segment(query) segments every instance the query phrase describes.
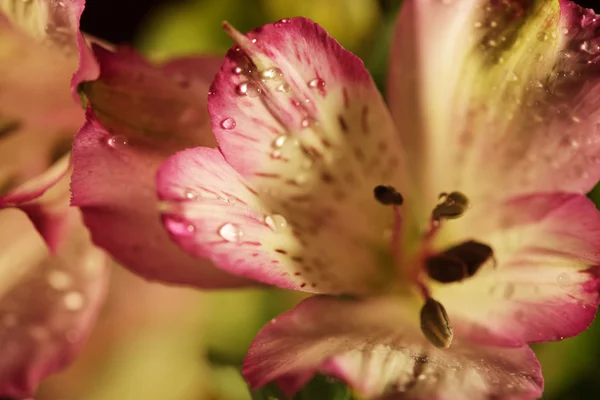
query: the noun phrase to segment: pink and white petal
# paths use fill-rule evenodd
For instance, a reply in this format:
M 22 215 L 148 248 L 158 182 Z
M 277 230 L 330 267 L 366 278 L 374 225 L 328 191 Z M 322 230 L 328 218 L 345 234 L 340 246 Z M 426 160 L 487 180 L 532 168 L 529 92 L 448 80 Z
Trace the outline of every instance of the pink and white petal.
M 115 132 L 127 133 L 127 143 L 124 136 L 112 135 L 100 124 L 92 110 L 88 108 L 88 120 L 77 136 L 74 145 L 74 171 L 71 185 L 73 205 L 81 209 L 86 226 L 90 229 L 94 243 L 105 249 L 117 260 L 127 268 L 148 279 L 174 283 L 195 285 L 202 288 L 233 287 L 248 284 L 244 280 L 225 273 L 213 267 L 210 262 L 189 256 L 170 240 L 160 220 L 158 200 L 156 196 L 155 174 L 160 164 L 170 151 L 176 151 L 177 147 L 158 136 L 154 139 L 146 137 L 139 131 L 122 128 Z
M 0 210 L 0 318 L 0 396 L 21 397 L 32 395 L 40 381 L 50 374 L 64 367 L 74 358 L 86 339 L 95 320 L 104 298 L 107 281 L 107 257 L 103 252 L 92 246 L 76 208 L 69 211 L 69 236 L 54 255 L 49 253 L 44 243 L 24 214 L 17 210 Z
M 491 262 L 473 277 L 457 284 L 437 285 L 433 288 L 433 296 L 444 304 L 454 325 L 456 334 L 467 336 L 480 342 L 514 346 L 575 336 L 587 328 L 594 319 L 599 302 L 600 278 L 600 214 L 593 203 L 582 195 L 562 193 L 523 196 L 492 206 L 475 208 L 452 226 L 458 232 L 466 232 L 469 237 L 492 246 L 497 264 L 494 269 Z
M 284 215 L 292 225 L 306 225 L 308 219 L 319 220 L 321 215 L 329 214 L 330 218 L 321 224 L 337 227 L 340 232 L 376 247 L 386 246 L 382 233 L 393 224 L 391 210 L 378 204 L 373 198 L 373 188 L 378 185 L 392 185 L 405 193 L 409 183 L 404 179 L 403 154 L 393 123 L 381 96 L 360 59 L 344 49 L 317 24 L 305 18 L 293 18 L 262 26 L 244 35 L 226 24 L 225 29 L 238 44 L 227 53 L 225 60 L 210 89 L 208 103 L 213 131 L 226 161 L 260 192 L 260 197 L 274 212 Z M 309 235 L 303 227 L 301 233 Z
M 390 72 L 389 96 L 393 114 L 409 150 L 412 170 L 420 174 L 422 197 L 433 204 L 439 191 L 460 190 L 473 199 L 512 196 L 541 191 L 564 191 L 582 193 L 590 190 L 600 177 L 600 112 L 599 28 L 600 18 L 568 1 L 528 2 L 469 0 L 446 2 L 434 0 L 410 0 L 405 2 L 398 20 Z
M 381 272 L 378 268 L 375 252 L 339 231 L 337 227 L 323 222 L 330 217 L 326 214 L 305 217 L 309 225 L 301 226 L 272 210 L 250 183 L 227 163 L 219 150 L 199 147 L 178 153 L 167 160 L 161 167 L 157 176 L 158 197 L 163 201 L 163 221 L 172 238 L 185 250 L 196 257 L 208 257 L 218 266 L 228 272 L 285 288 L 318 293 L 362 293 L 371 291 L 384 284 Z
M 368 300 L 346 300 L 322 297 L 314 297 L 304 301 L 293 310 L 273 320 L 258 334 L 244 362 L 243 375 L 254 389 L 276 380 L 287 394 L 293 394 L 310 375 L 321 372 L 341 379 L 366 398 L 439 399 L 443 400 L 516 399 L 535 399 L 541 395 L 543 384 L 540 367 L 532 351 L 527 347 L 512 349 L 473 345 L 457 339 L 449 349 L 439 349 L 430 344 L 420 332 L 416 309 L 411 313 L 400 300 L 392 298 L 375 298 Z

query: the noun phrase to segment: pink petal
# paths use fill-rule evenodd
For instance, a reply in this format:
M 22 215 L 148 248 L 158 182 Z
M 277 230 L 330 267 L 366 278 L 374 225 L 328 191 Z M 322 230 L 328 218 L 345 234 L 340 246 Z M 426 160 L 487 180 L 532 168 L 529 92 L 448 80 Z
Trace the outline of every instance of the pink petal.
M 587 328 L 594 319 L 599 302 L 600 276 L 598 268 L 600 264 L 600 214 L 592 202 L 581 195 L 555 193 L 520 197 L 492 206 L 476 208 L 452 225 L 453 230 L 492 246 L 497 264 L 495 268 L 490 263 L 471 278 L 457 284 L 439 285 L 433 288 L 433 296 L 445 306 L 453 323 L 456 334 L 465 335 L 480 342 L 512 346 L 519 346 L 528 343 L 558 340 L 578 334 Z M 457 243 L 463 239 L 456 237 Z
M 74 358 L 88 335 L 103 300 L 107 281 L 107 259 L 104 253 L 93 247 L 82 224 L 77 210 L 71 208 L 68 218 L 68 240 L 61 245 L 55 255 L 50 255 L 44 243 L 21 212 L 14 210 L 0 210 L 0 282 L 0 354 L 0 396 L 20 397 L 31 395 L 40 381 L 50 374 L 64 367 Z
M 303 302 L 295 309 L 271 321 L 257 336 L 244 363 L 243 374 L 252 387 L 256 388 L 272 381 L 278 381 L 286 393 L 291 394 L 300 388 L 295 383 L 302 384 L 309 375 L 320 372 L 342 379 L 366 398 L 385 398 L 458 400 L 501 399 L 534 399 L 541 395 L 543 382 L 539 365 L 532 351 L 528 348 L 507 349 L 474 345 L 464 341 L 457 341 L 448 349 L 438 349 L 427 342 L 418 328 L 417 311 L 411 312 L 395 299 L 385 298 L 366 300 L 341 300 L 333 298 L 313 297 Z
M 72 204 L 81 208 L 85 223 L 90 229 L 94 242 L 111 253 L 120 263 L 146 278 L 176 283 L 186 283 L 206 288 L 242 285 L 244 281 L 216 269 L 207 261 L 195 259 L 182 251 L 169 238 L 160 221 L 154 178 L 158 166 L 169 155 L 188 146 L 214 143 L 208 124 L 208 116 L 204 108 L 207 84 L 202 75 L 198 77 L 173 69 L 166 73 L 159 67 L 151 65 L 129 50 L 121 48 L 116 54 L 95 46 L 95 54 L 99 62 L 101 74 L 98 81 L 83 83 L 83 89 L 91 105 L 87 113 L 87 122 L 77 135 L 73 148 L 74 168 L 72 184 Z M 183 85 L 182 76 L 187 80 Z
M 389 244 L 383 234 L 393 226 L 392 208 L 382 206 L 373 198 L 373 189 L 378 185 L 392 185 L 402 191 L 407 183 L 403 177 L 402 150 L 389 114 L 370 76 L 359 59 L 345 50 L 318 25 L 304 18 L 297 18 L 266 25 L 244 35 L 226 24 L 225 29 L 239 45 L 230 50 L 210 89 L 208 102 L 212 126 L 224 158 L 240 174 L 239 180 L 256 192 L 256 218 L 261 219 L 273 214 L 284 216 L 296 236 L 283 250 L 294 257 L 301 257 L 300 253 L 314 254 L 315 261 L 304 260 L 305 271 L 324 270 L 323 263 L 343 288 L 351 289 L 349 282 L 366 275 L 371 277 L 351 290 L 382 284 L 374 281 L 384 273 L 378 254 L 387 251 Z M 206 253 L 204 238 L 194 245 L 191 236 L 186 249 L 197 255 Z M 305 287 L 319 285 L 311 275 Z M 202 186 L 204 182 L 196 178 L 192 186 Z M 253 236 L 252 241 L 263 243 L 263 238 Z M 283 273 L 297 272 L 297 266 L 291 270 L 285 269 Z M 170 180 L 181 187 L 176 176 Z M 222 268 L 236 269 L 232 264 Z
M 306 220 L 304 225 L 299 225 L 271 209 L 271 205 L 236 171 L 225 161 L 223 155 L 216 149 L 196 148 L 183 151 L 168 159 L 161 167 L 157 176 L 159 198 L 165 201 L 163 208 L 163 221 L 172 238 L 184 249 L 196 257 L 208 257 L 218 266 L 229 272 L 284 288 L 323 293 L 356 292 L 369 292 L 382 283 L 373 251 L 339 231 L 336 226 L 321 224 L 319 220 Z M 321 220 L 326 220 L 328 215 L 320 215 Z
M 398 19 L 392 58 L 389 92 L 392 111 L 409 151 L 411 165 L 424 167 L 414 169 L 423 183 L 423 198 L 432 203 L 440 191 L 461 190 L 470 197 L 505 197 L 541 191 L 560 191 L 587 193 L 600 178 L 600 86 L 598 18 L 570 2 L 525 2 L 474 0 L 445 1 L 431 0 L 407 0 Z

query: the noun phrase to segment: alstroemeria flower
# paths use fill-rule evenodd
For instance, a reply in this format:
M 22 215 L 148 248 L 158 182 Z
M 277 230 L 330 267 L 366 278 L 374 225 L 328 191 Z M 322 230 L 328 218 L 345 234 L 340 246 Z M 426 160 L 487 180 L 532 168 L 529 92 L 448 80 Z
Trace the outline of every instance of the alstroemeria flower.
M 69 154 L 72 138 L 85 119 L 80 105 L 72 98 L 69 85 L 78 63 L 78 56 L 76 39 L 79 18 L 84 6 L 84 1 L 69 0 L 21 1 L 12 0 L 0 2 L 0 101 L 0 207 L 18 206 L 28 214 L 51 248 L 55 248 L 65 233 L 66 215 L 57 213 L 56 209 L 45 207 L 34 201 L 66 174 L 69 166 Z
M 72 97 L 69 84 L 78 62 L 76 35 L 84 1 L 21 1 L 0 1 L 0 398 L 32 395 L 41 379 L 69 364 L 87 337 L 102 303 L 107 280 L 107 256 L 92 244 L 77 209 L 69 207 L 70 193 L 69 151 L 73 135 L 84 121 L 84 111 Z
M 235 41 L 210 89 L 207 103 L 219 149 L 199 147 L 182 151 L 162 164 L 157 179 L 164 223 L 172 238 L 193 256 L 207 258 L 226 271 L 279 287 L 326 295 L 350 295 L 353 299 L 315 296 L 262 329 L 245 361 L 244 375 L 254 388 L 276 380 L 287 393 L 293 393 L 318 371 L 338 377 L 368 398 L 445 399 L 532 399 L 542 394 L 541 370 L 528 344 L 576 335 L 592 323 L 598 304 L 597 266 L 600 260 L 600 214 L 585 195 L 600 177 L 600 17 L 567 1 L 406 0 L 398 20 L 392 52 L 388 109 L 360 60 L 345 50 L 318 25 L 303 18 L 282 20 L 242 35 L 226 23 L 225 30 Z

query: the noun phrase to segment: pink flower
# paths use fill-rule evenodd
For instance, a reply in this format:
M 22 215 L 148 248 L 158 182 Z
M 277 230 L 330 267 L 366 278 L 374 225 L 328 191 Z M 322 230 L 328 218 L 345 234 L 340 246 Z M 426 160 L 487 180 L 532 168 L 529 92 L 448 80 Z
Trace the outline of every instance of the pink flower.
M 156 175 L 160 204 L 152 196 L 151 174 L 168 154 L 195 145 L 208 145 L 191 86 L 175 96 L 174 76 L 145 67 L 119 68 L 117 56 L 96 52 L 107 73 L 85 91 L 91 99 L 87 124 L 78 135 L 75 145 L 74 204 L 81 207 L 95 240 L 144 277 L 205 287 L 232 286 L 205 259 L 227 272 L 267 284 L 317 294 L 263 328 L 246 357 L 243 373 L 254 388 L 275 380 L 290 395 L 319 371 L 340 378 L 367 398 L 448 399 L 530 399 L 540 397 L 543 384 L 540 368 L 528 344 L 576 335 L 592 323 L 598 304 L 600 244 L 600 214 L 585 195 L 600 178 L 600 18 L 568 1 L 536 2 L 469 0 L 406 0 L 400 15 L 392 49 L 387 107 L 360 60 L 345 50 L 314 22 L 301 18 L 279 21 L 243 35 L 226 24 L 225 29 L 235 42 L 209 90 L 208 103 L 211 125 L 219 147 L 196 147 L 181 151 L 164 162 Z M 158 230 L 153 210 L 159 209 L 171 238 L 193 258 L 182 254 Z
M 0 356 L 0 397 L 22 397 L 32 394 L 40 380 L 66 365 L 72 360 L 87 337 L 103 300 L 107 279 L 107 256 L 92 244 L 77 209 L 69 207 L 70 146 L 73 135 L 84 121 L 84 112 L 71 95 L 69 84 L 78 62 L 76 38 L 83 1 L 12 1 L 0 3 Z

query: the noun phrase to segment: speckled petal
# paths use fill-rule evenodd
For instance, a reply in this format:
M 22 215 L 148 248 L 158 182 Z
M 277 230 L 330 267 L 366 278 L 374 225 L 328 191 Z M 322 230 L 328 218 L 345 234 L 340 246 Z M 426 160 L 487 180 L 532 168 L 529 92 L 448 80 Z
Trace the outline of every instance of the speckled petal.
M 258 334 L 244 362 L 243 374 L 252 387 L 258 387 L 275 380 L 287 394 L 293 394 L 306 379 L 318 371 L 343 380 L 366 398 L 376 398 L 417 400 L 457 400 L 512 399 L 533 400 L 541 395 L 543 383 L 540 367 L 532 351 L 526 347 L 511 349 L 477 346 L 458 340 L 448 349 L 436 349 L 423 337 L 418 327 L 417 314 L 408 312 L 405 303 L 392 298 L 383 298 L 367 300 L 343 300 L 332 298 L 314 297 L 303 302 L 293 310 L 273 320 Z
M 569 1 L 407 0 L 398 19 L 390 73 L 389 98 L 393 114 L 409 150 L 411 164 L 421 183 L 421 195 L 428 204 L 434 203 L 438 192 L 460 189 L 472 198 L 506 197 L 540 191 L 564 191 L 582 193 L 589 191 L 600 177 L 600 41 L 599 36 L 600 18 Z
M 456 236 L 457 243 L 470 237 L 492 246 L 495 260 L 491 260 L 472 277 L 460 283 L 434 286 L 432 292 L 434 297 L 444 304 L 455 329 L 455 334 L 466 336 L 479 342 L 510 346 L 519 346 L 528 343 L 558 340 L 578 334 L 587 328 L 594 319 L 599 302 L 600 276 L 600 214 L 593 203 L 582 195 L 558 193 L 532 195 L 515 198 L 495 205 L 476 207 L 460 220 L 449 223 L 447 228 L 461 233 Z
M 33 394 L 40 381 L 50 374 L 64 367 L 72 360 L 87 337 L 103 300 L 107 282 L 107 258 L 103 252 L 92 246 L 77 210 L 72 208 L 68 216 L 68 239 L 60 245 L 54 255 L 49 253 L 44 243 L 24 214 L 16 210 L 0 210 L 0 354 L 0 396 L 21 397 Z
M 172 238 L 185 250 L 196 257 L 208 257 L 219 267 L 229 272 L 285 288 L 320 293 L 358 293 L 371 291 L 383 283 L 377 269 L 373 252 L 347 234 L 338 230 L 337 226 L 324 223 L 330 217 L 325 214 L 306 220 L 307 225 L 301 226 L 271 209 L 249 182 L 229 165 L 218 149 L 196 148 L 183 151 L 168 159 L 161 167 L 157 176 L 157 186 L 160 199 L 164 201 L 163 210 L 163 221 Z
M 199 260 L 188 255 L 170 240 L 160 220 L 154 178 L 159 165 L 170 155 L 189 146 L 215 144 L 209 125 L 205 98 L 209 80 L 214 73 L 209 71 L 211 64 L 196 59 L 197 68 L 193 70 L 189 66 L 195 61 L 185 60 L 185 68 L 181 69 L 175 63 L 165 66 L 151 65 L 131 50 L 123 48 L 113 52 L 94 45 L 95 56 L 99 65 L 99 80 L 80 84 L 89 102 L 86 123 L 77 135 L 73 150 L 74 173 L 71 188 L 73 205 L 80 207 L 86 224 L 90 230 L 95 243 L 109 252 L 124 266 L 149 279 L 177 283 L 186 283 L 205 288 L 240 286 L 248 282 L 215 269 L 207 260 Z M 94 71 L 81 71 L 80 77 L 91 76 Z

